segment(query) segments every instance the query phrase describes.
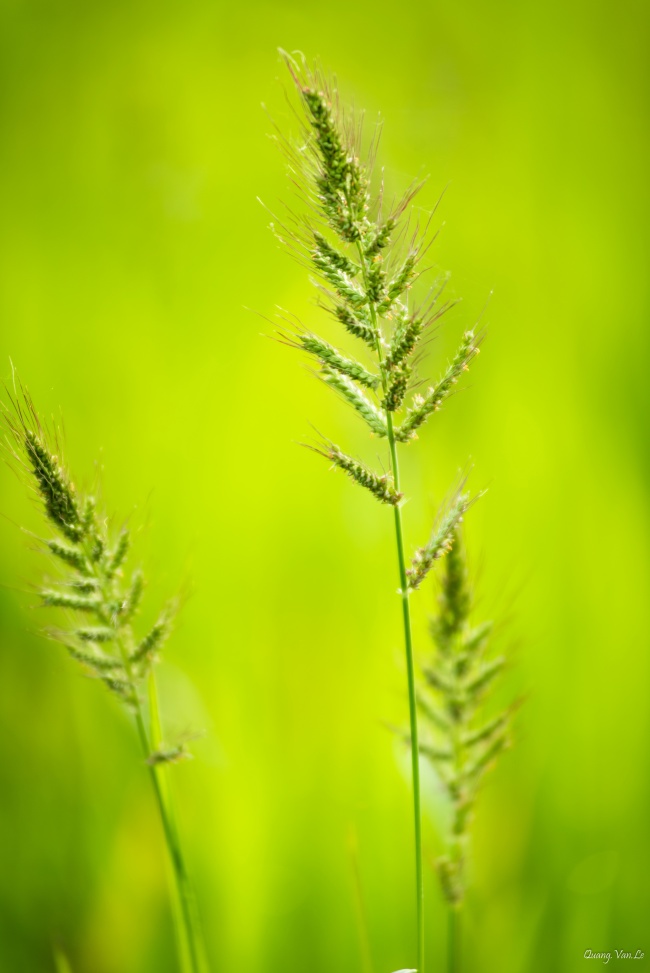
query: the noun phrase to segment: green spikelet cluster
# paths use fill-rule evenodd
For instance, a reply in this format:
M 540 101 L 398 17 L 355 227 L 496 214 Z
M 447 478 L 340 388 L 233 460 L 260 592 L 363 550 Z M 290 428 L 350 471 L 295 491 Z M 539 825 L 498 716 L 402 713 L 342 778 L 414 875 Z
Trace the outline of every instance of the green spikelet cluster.
M 303 172 L 306 197 L 315 211 L 315 218 L 306 217 L 307 237 L 296 236 L 294 242 L 312 265 L 324 288 L 331 311 L 346 331 L 361 342 L 361 352 L 373 359 L 369 363 L 350 357 L 311 331 L 294 335 L 288 342 L 308 352 L 319 365 L 321 378 L 355 410 L 374 436 L 388 439 L 390 448 L 397 443 L 408 443 L 447 397 L 479 349 L 473 332 L 466 333 L 459 349 L 438 383 L 424 394 L 411 393 L 415 378 L 414 359 L 427 330 L 452 304 L 437 305 L 442 288 L 425 309 L 410 307 L 409 293 L 427 244 L 425 237 L 410 240 L 405 255 L 396 238 L 409 219 L 407 207 L 414 193 L 383 215 L 379 195 L 372 194 L 370 172 L 360 160 L 359 128 L 345 123 L 323 78 L 287 57 L 287 63 L 298 90 L 305 118 L 304 145 L 292 157 L 292 166 L 299 159 Z M 355 482 L 366 485 L 361 479 L 351 475 Z
M 420 744 L 420 753 L 432 763 L 448 795 L 452 811 L 447 853 L 436 864 L 444 896 L 452 908 L 459 908 L 463 900 L 465 885 L 464 871 L 469 824 L 482 777 L 498 756 L 509 745 L 512 708 L 488 719 L 481 713 L 485 696 L 505 664 L 503 657 L 486 660 L 485 655 L 493 625 L 487 623 L 474 627 L 470 624 L 472 596 L 459 526 L 452 530 L 441 583 L 438 612 L 431 624 L 431 633 L 436 649 L 434 657 L 423 673 L 423 686 L 418 695 L 419 711 L 428 728 L 431 742 Z
M 140 687 L 170 629 L 171 615 L 167 609 L 150 632 L 139 639 L 134 634 L 132 622 L 141 598 L 144 582 L 138 569 L 129 575 L 125 568 L 130 546 L 130 533 L 125 527 L 112 539 L 105 518 L 98 517 L 93 497 L 78 497 L 67 469 L 56 454 L 28 396 L 25 392 L 22 399 L 12 400 L 13 409 L 4 411 L 4 419 L 14 441 L 14 453 L 31 479 L 42 504 L 48 522 L 58 535 L 45 541 L 48 550 L 61 569 L 59 585 L 43 587 L 40 594 L 43 607 L 68 611 L 68 623 L 65 629 L 52 630 L 52 635 L 63 643 L 72 657 L 123 701 L 133 704 Z

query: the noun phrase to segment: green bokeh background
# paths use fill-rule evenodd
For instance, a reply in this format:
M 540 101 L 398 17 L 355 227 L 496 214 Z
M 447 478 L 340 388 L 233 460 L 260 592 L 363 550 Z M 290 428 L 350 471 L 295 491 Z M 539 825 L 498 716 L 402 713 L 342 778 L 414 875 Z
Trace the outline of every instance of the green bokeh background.
M 100 479 L 108 510 L 138 527 L 138 554 L 149 571 L 149 612 L 181 585 L 192 590 L 159 672 L 169 733 L 203 729 L 193 760 L 175 768 L 175 789 L 215 971 L 349 973 L 361 970 L 349 843 L 356 842 L 377 973 L 414 964 L 411 822 L 407 759 L 383 724 L 407 719 L 391 518 L 385 510 L 294 444 L 311 435 L 310 422 L 355 452 L 373 456 L 361 425 L 301 367 L 300 357 L 260 336 L 276 304 L 335 334 L 314 304 L 306 274 L 277 247 L 257 195 L 274 210 L 289 193 L 262 101 L 282 126 L 291 124 L 276 47 L 299 48 L 337 72 L 344 96 L 385 118 L 382 159 L 391 188 L 430 171 L 424 207 L 448 184 L 433 262 L 453 271 L 451 290 L 463 299 L 431 346 L 428 366 L 434 374 L 491 292 L 488 339 L 467 386 L 427 428 L 405 459 L 407 543 L 419 544 L 458 471 L 471 461 L 473 487 L 490 486 L 466 525 L 481 614 L 503 620 L 501 645 L 513 652 L 505 693 L 527 693 L 514 748 L 488 780 L 475 826 L 466 967 L 478 973 L 583 970 L 585 949 L 650 949 L 648 557 L 648 16 L 645 4 L 495 2 L 274 4 L 4 1 L 1 16 L 0 273 L 0 372 L 9 378 L 11 356 L 44 413 L 64 414 L 68 457 L 81 484 Z M 76 973 L 169 973 L 176 970 L 159 826 L 132 727 L 120 707 L 37 632 L 47 622 L 32 591 L 44 564 L 23 528 L 42 530 L 38 512 L 6 468 L 0 484 L 0 967 L 8 973 L 53 971 L 52 944 L 65 948 Z M 425 828 L 429 972 L 441 969 L 445 918 L 431 864 L 440 847 L 435 782 L 427 775 Z M 426 617 L 435 600 L 431 585 L 415 601 L 418 654 L 427 653 Z

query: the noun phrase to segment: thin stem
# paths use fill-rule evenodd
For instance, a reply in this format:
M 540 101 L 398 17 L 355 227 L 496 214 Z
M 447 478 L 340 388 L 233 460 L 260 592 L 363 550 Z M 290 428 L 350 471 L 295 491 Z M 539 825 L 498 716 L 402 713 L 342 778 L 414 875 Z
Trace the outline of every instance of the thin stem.
M 186 942 L 190 960 L 189 967 L 192 973 L 203 973 L 206 968 L 202 938 L 195 901 L 186 866 L 178 831 L 173 803 L 164 765 L 150 766 L 150 768 L 175 879 L 175 892 L 180 903 Z M 154 745 L 159 746 L 162 740 L 162 733 L 155 676 L 152 669 L 149 676 L 149 693 L 151 734 Z
M 178 883 L 175 881 L 170 856 L 168 862 L 168 874 L 176 940 L 179 958 L 183 971 L 190 969 L 189 948 L 188 938 Z M 161 748 L 163 739 L 155 676 L 152 668 L 149 675 L 148 684 L 149 705 L 150 741 L 153 751 Z M 163 793 L 168 793 L 168 781 L 165 776 L 159 776 L 159 782 Z
M 460 973 L 460 921 L 461 917 L 459 907 L 451 906 L 449 910 L 448 937 L 447 968 L 449 973 Z
M 179 947 L 179 959 L 183 968 L 188 973 L 202 973 L 204 968 L 199 959 L 199 938 L 188 875 L 165 782 L 161 768 L 150 764 L 149 769 L 171 864 L 176 901 L 180 903 L 180 917 L 174 909 Z M 152 748 L 146 726 L 141 702 L 136 692 L 134 706 L 135 722 L 145 761 L 151 756 Z M 151 736 L 154 747 L 160 743 L 161 734 L 158 702 L 152 672 L 149 684 Z M 124 641 L 118 637 L 117 641 L 129 682 L 134 685 L 132 667 Z
M 424 967 L 424 898 L 422 865 L 419 748 L 415 680 L 410 608 L 404 549 L 401 508 L 395 505 L 394 516 L 399 572 L 408 686 L 412 775 L 416 871 L 418 970 L 423 973 Z M 398 459 L 392 419 L 392 413 L 387 412 L 388 435 L 394 484 L 396 491 L 400 490 Z
M 204 951 L 198 947 L 202 941 L 190 884 L 163 767 L 147 763 L 158 807 L 172 871 L 172 890 L 173 910 L 180 966 L 184 973 L 205 973 Z M 115 639 L 129 684 L 133 687 L 133 703 L 135 723 L 144 759 L 148 762 L 152 752 L 160 747 L 162 736 L 160 715 L 154 673 L 150 671 L 149 686 L 149 731 L 146 724 L 142 704 L 137 692 L 133 666 L 129 656 L 129 646 L 132 641 L 130 627 L 125 626 L 120 630 L 111 614 L 105 613 L 104 621 L 115 630 Z M 113 583 L 95 568 L 94 573 L 99 582 L 105 604 L 114 599 Z
M 414 824 L 416 889 L 417 945 L 417 968 L 420 973 L 424 973 L 424 898 L 422 856 L 419 748 L 412 634 L 409 595 L 404 548 L 401 507 L 397 504 L 393 509 L 399 573 L 408 689 Z M 392 412 L 386 410 L 387 428 L 391 469 L 395 491 L 400 492 L 400 473 Z M 371 318 L 375 334 L 375 342 L 384 394 L 386 396 L 388 389 L 386 370 L 384 366 L 380 332 L 374 302 L 369 302 Z M 361 246 L 357 245 L 365 287 L 368 292 L 367 261 Z

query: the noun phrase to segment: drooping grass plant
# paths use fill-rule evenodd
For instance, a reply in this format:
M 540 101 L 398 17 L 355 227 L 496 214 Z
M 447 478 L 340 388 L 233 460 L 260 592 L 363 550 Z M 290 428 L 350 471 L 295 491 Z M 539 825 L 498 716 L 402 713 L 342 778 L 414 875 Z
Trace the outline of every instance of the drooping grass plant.
M 505 656 L 486 657 L 493 623 L 471 624 L 472 592 L 460 529 L 456 527 L 441 577 L 438 610 L 429 627 L 437 652 L 423 671 L 423 686 L 418 692 L 418 707 L 429 732 L 429 740 L 419 742 L 419 750 L 432 764 L 449 800 L 451 813 L 446 852 L 436 863 L 443 893 L 449 909 L 448 973 L 460 973 L 460 917 L 465 896 L 468 831 L 480 784 L 486 771 L 509 744 L 512 706 L 488 718 L 482 713 L 484 699 L 505 665 Z
M 303 263 L 308 263 L 315 275 L 323 304 L 343 329 L 357 340 L 363 360 L 347 355 L 309 330 L 292 328 L 282 339 L 309 354 L 318 365 L 320 376 L 357 414 L 375 438 L 386 441 L 388 455 L 387 472 L 377 472 L 327 439 L 312 447 L 393 512 L 409 700 L 415 856 L 417 969 L 424 970 L 424 923 L 418 725 L 410 598 L 439 559 L 451 549 L 456 532 L 471 501 L 468 495 L 459 488 L 427 540 L 408 560 L 403 536 L 402 491 L 398 450 L 413 442 L 422 426 L 438 411 L 479 351 L 475 331 L 465 331 L 456 355 L 445 365 L 438 380 L 421 390 L 416 368 L 423 339 L 453 302 L 443 300 L 445 278 L 437 279 L 419 304 L 410 295 L 431 240 L 428 220 L 422 228 L 410 205 L 420 186 L 414 184 L 398 202 L 387 206 L 382 185 L 372 186 L 372 164 L 378 143 L 371 143 L 367 165 L 361 162 L 362 125 L 339 106 L 337 93 L 321 72 L 284 55 L 300 99 L 300 139 L 297 143 L 277 133 L 289 161 L 290 178 L 307 204 L 307 213 L 273 225 L 278 236 Z
M 180 969 L 185 973 L 206 973 L 206 959 L 198 916 L 177 825 L 167 772 L 168 766 L 185 755 L 184 745 L 170 746 L 164 743 L 154 668 L 160 651 L 170 633 L 175 609 L 173 602 L 164 607 L 152 627 L 144 634 L 136 634 L 135 623 L 146 583 L 141 570 L 126 571 L 131 536 L 125 526 L 116 534 L 109 529 L 107 518 L 97 508 L 95 498 L 78 494 L 63 460 L 57 434 L 43 425 L 27 391 L 15 383 L 13 391 L 6 392 L 10 403 L 0 413 L 6 433 L 5 446 L 10 462 L 18 469 L 41 501 L 43 512 L 54 535 L 41 543 L 58 571 L 58 578 L 39 589 L 42 607 L 65 610 L 66 626 L 48 630 L 48 634 L 62 644 L 76 663 L 132 712 L 145 763 L 154 791 L 169 858 L 172 881 L 171 894 Z

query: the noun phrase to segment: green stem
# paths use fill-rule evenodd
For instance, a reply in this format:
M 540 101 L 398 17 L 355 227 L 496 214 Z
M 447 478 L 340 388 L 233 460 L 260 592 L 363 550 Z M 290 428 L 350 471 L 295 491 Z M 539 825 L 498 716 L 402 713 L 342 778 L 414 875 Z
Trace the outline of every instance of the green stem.
M 176 824 L 164 767 L 147 763 L 158 807 L 171 866 L 173 911 L 180 966 L 183 973 L 205 973 L 207 968 L 198 918 Z M 129 647 L 132 641 L 129 625 L 120 627 L 112 613 L 106 609 L 103 619 L 105 623 L 114 629 L 116 642 L 128 681 L 133 690 L 135 723 L 144 759 L 148 762 L 152 752 L 160 748 L 162 737 L 161 722 L 154 673 L 151 669 L 149 680 L 149 731 L 146 725 L 142 704 L 137 692 L 134 670 L 129 655 Z M 115 582 L 95 568 L 93 573 L 99 582 L 104 604 L 109 606 L 115 599 Z M 88 562 L 93 563 L 91 554 Z
M 406 572 L 401 508 L 398 504 L 393 509 L 398 562 L 408 689 L 411 751 L 415 852 L 417 943 L 417 971 L 424 973 L 424 900 L 422 856 L 419 748 L 412 633 L 408 582 Z M 395 491 L 400 491 L 400 473 L 392 413 L 387 410 L 386 415 L 391 468 Z M 385 397 L 388 389 L 386 370 L 384 366 L 380 332 L 375 305 L 369 301 L 371 318 L 375 334 L 376 348 Z M 366 291 L 368 290 L 367 262 L 361 246 L 357 245 Z
M 452 905 L 449 910 L 447 968 L 449 973 L 460 973 L 460 909 Z
M 419 747 L 414 665 L 409 596 L 404 549 L 401 507 L 394 506 L 394 518 L 398 560 L 407 674 L 409 705 L 415 844 L 416 868 L 417 926 L 417 968 L 420 973 L 424 971 L 424 893 L 423 886 L 420 793 Z M 396 491 L 400 490 L 399 470 L 396 445 L 393 428 L 392 414 L 387 412 L 388 435 L 394 484 Z
M 184 927 L 186 947 L 190 957 L 190 968 L 193 973 L 202 973 L 207 969 L 201 928 L 194 896 L 182 850 L 171 791 L 167 777 L 167 766 L 159 765 L 151 768 L 159 804 L 175 878 L 176 903 L 180 903 L 180 909 Z M 160 748 L 163 738 L 155 675 L 152 668 L 148 681 L 151 741 L 154 749 Z
M 173 893 L 180 906 L 180 914 L 174 909 L 180 962 L 183 970 L 189 973 L 203 973 L 204 967 L 200 960 L 199 947 L 200 939 L 191 888 L 162 766 L 148 765 L 171 864 L 174 883 Z M 135 722 L 143 754 L 146 761 L 161 740 L 160 719 L 154 676 L 151 672 L 149 684 L 151 741 L 146 726 L 141 702 L 136 692 L 134 706 Z M 117 641 L 129 682 L 135 686 L 132 668 L 123 640 L 118 637 Z

